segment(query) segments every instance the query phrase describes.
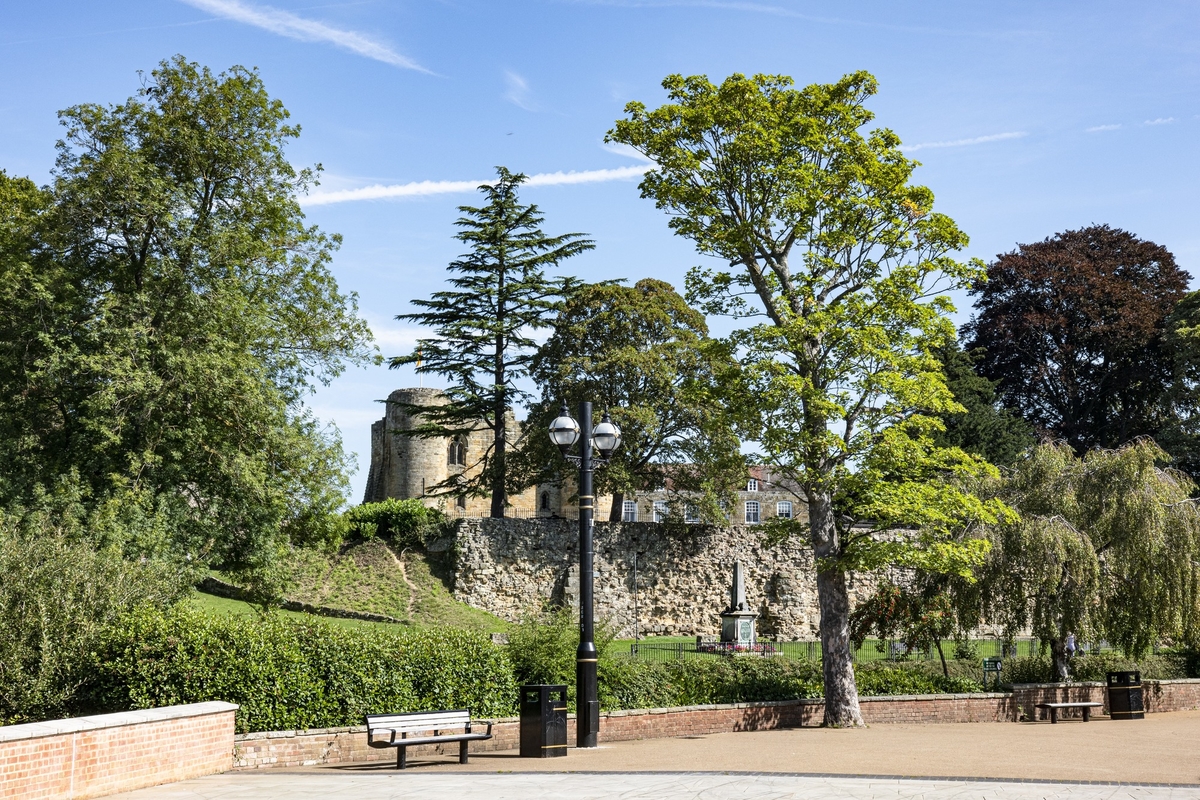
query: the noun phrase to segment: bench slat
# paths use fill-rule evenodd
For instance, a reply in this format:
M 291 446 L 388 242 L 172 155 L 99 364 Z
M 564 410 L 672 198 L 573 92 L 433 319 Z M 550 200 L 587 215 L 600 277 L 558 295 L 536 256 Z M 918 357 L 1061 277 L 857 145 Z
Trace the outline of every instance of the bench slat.
M 368 720 L 368 726 L 372 727 L 380 725 L 411 725 L 429 723 L 439 723 L 452 724 L 469 721 L 469 715 L 464 713 L 451 715 L 433 715 L 418 717 L 387 717 Z
M 425 744 L 451 742 L 470 741 L 491 739 L 493 735 L 481 733 L 457 734 L 422 737 L 416 737 L 405 739 L 397 739 L 393 742 L 389 742 L 376 740 L 375 746 L 390 746 L 395 747 L 402 746 L 406 747 Z
M 470 722 L 470 713 L 466 711 L 445 713 L 404 715 L 373 715 L 366 718 L 367 726 L 370 731 L 382 728 L 401 730 L 419 730 L 428 728 L 447 727 L 458 725 L 464 725 Z
M 435 717 L 456 717 L 469 715 L 469 709 L 455 709 L 435 712 L 412 712 L 389 714 L 384 714 L 366 715 L 367 721 L 376 721 L 386 719 L 392 720 L 411 719 L 419 719 Z

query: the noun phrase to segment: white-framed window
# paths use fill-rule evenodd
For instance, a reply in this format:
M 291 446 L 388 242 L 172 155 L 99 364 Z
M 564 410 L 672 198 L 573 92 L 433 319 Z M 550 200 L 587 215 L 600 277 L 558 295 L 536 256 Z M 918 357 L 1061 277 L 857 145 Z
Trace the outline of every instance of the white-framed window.
M 745 504 L 745 520 L 746 524 L 756 524 L 761 521 L 760 508 L 760 503 L 757 501 L 747 501 Z
M 633 500 L 624 500 L 622 507 L 622 522 L 637 522 L 638 516 L 638 511 L 637 502 Z
M 669 514 L 669 509 L 667 501 L 654 501 L 653 506 L 653 514 L 654 522 L 659 523 L 665 522 Z
M 747 483 L 747 492 L 755 492 L 759 491 L 759 481 L 754 478 L 750 478 Z
M 792 519 L 793 515 L 792 501 L 779 501 L 777 503 L 776 516 L 779 518 L 788 519 Z
M 684 519 L 685 523 L 693 524 L 700 522 L 700 518 L 698 506 L 692 503 L 685 504 L 684 513 Z

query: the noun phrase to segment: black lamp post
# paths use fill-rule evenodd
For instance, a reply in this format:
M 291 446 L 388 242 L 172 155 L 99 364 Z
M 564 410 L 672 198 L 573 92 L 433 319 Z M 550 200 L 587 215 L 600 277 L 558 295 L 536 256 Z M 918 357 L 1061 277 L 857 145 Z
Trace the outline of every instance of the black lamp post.
M 592 427 L 592 403 L 581 401 L 578 411 L 582 425 L 570 416 L 564 403 L 559 417 L 550 424 L 549 435 L 567 460 L 579 467 L 578 495 L 579 499 L 580 573 L 580 641 L 577 651 L 577 748 L 593 748 L 598 746 L 599 706 L 597 692 L 597 652 L 594 641 L 593 581 L 594 576 L 593 547 L 594 508 L 593 481 L 594 465 L 604 465 L 621 442 L 621 431 L 605 413 L 600 424 Z M 568 452 L 578 440 L 580 444 L 579 456 Z M 600 456 L 592 457 L 593 446 Z

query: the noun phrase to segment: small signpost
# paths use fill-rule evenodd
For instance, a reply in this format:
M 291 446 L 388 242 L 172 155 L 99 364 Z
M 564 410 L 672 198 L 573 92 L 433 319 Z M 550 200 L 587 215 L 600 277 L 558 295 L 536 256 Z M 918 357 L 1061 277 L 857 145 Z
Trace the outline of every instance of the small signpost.
M 997 692 L 1000 688 L 1002 665 L 1002 658 L 998 657 L 989 657 L 983 659 L 982 663 L 983 671 L 983 688 L 987 691 L 989 680 L 989 676 L 994 676 L 994 686 Z

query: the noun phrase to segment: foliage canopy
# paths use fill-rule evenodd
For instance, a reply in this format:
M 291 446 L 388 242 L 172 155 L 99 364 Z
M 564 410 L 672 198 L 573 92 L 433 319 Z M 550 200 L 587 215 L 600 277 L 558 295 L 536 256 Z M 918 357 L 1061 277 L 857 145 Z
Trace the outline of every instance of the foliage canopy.
M 335 430 L 323 427 L 302 405 L 309 388 L 373 357 L 368 328 L 356 313 L 356 298 L 340 292 L 327 266 L 340 240 L 305 225 L 296 197 L 315 181 L 315 171 L 294 169 L 284 157 L 285 145 L 299 134 L 281 103 L 269 97 L 257 73 L 237 66 L 218 76 L 178 56 L 155 69 L 137 96 L 117 106 L 79 105 L 59 114 L 67 132 L 58 146 L 54 185 L 44 190 L 0 174 L 0 300 L 5 306 L 0 335 L 0 496 L 25 500 L 75 471 L 90 503 L 113 499 L 171 521 L 169 549 L 205 563 L 248 568 L 271 559 L 282 538 L 303 543 L 332 537 L 348 466 Z
M 596 493 L 614 495 L 610 519 L 620 520 L 624 494 L 666 486 L 699 491 L 715 509 L 717 496 L 745 479 L 745 468 L 729 418 L 713 392 L 719 375 L 731 366 L 725 349 L 709 338 L 704 315 L 689 307 L 668 283 L 644 278 L 631 287 L 611 283 L 586 285 L 571 292 L 554 324 L 554 333 L 537 352 L 531 371 L 543 397 L 529 413 L 525 458 L 547 478 L 562 465 L 558 451 L 541 432 L 558 413 L 562 402 L 572 411 L 578 401 L 588 400 L 610 413 L 623 432 L 622 444 L 605 468 L 596 472 Z
M 992 546 L 974 595 L 979 619 L 998 623 L 1012 634 L 1027 629 L 1050 645 L 1060 679 L 1068 675 L 1064 641 L 1071 632 L 1082 642 L 1104 639 L 1132 656 L 1142 656 L 1158 641 L 1180 642 L 1194 648 L 1200 639 L 1200 510 L 1188 496 L 1193 487 L 1185 474 L 1159 466 L 1167 456 L 1151 439 L 1140 439 L 1116 450 L 1093 450 L 1080 459 L 1066 443 L 1038 445 L 994 486 L 994 492 L 1019 512 L 1021 517 L 987 527 Z
M 703 76 L 669 76 L 663 83 L 671 101 L 653 111 L 633 101 L 607 138 L 631 146 L 655 162 L 640 190 L 671 216 L 670 227 L 728 267 L 693 269 L 688 278 L 688 298 L 710 313 L 724 313 L 752 321 L 730 338 L 741 368 L 726 381 L 727 403 L 738 414 L 740 431 L 759 446 L 763 459 L 796 486 L 809 511 L 806 529 L 817 558 L 827 725 L 861 725 L 851 659 L 845 570 L 901 563 L 938 571 L 969 572 L 984 553 L 977 540 L 955 541 L 947 534 L 966 520 L 992 521 L 1005 511 L 1000 503 L 983 501 L 963 489 L 957 478 L 989 474 L 993 468 L 976 456 L 933 444 L 942 413 L 964 410 L 953 399 L 933 351 L 955 338 L 946 290 L 981 278 L 982 265 L 958 262 L 951 255 L 968 241 L 950 218 L 933 210 L 933 192 L 908 182 L 917 163 L 903 157 L 897 135 L 884 128 L 862 133 L 874 117 L 865 104 L 878 88 L 873 76 L 859 71 L 834 82 L 795 89 L 787 77 L 733 75 L 717 86 Z M 884 526 L 914 525 L 922 531 L 912 538 L 881 540 L 850 527 L 865 518 Z
M 391 359 L 391 368 L 414 363 L 418 373 L 441 375 L 449 381 L 447 404 L 435 407 L 409 406 L 406 411 L 420 414 L 420 422 L 404 434 L 428 438 L 464 436 L 481 423 L 493 432 L 491 445 L 468 466 L 470 474 L 458 474 L 430 490 L 445 494 L 491 496 L 491 517 L 503 517 L 509 492 L 522 490 L 519 466 L 510 460 L 509 447 L 518 434 L 509 409 L 528 398 L 520 382 L 528 376 L 536 349 L 534 332 L 549 325 L 572 281 L 546 276 L 546 270 L 595 246 L 578 232 L 548 237 L 539 227 L 544 219 L 538 207 L 519 202 L 518 189 L 527 178 L 498 166 L 496 182 L 479 186 L 488 203 L 481 207 L 462 206 L 457 238 L 469 246 L 471 251 L 449 265 L 451 288 L 411 302 L 421 311 L 396 316 L 432 329 L 436 337 L 420 339 L 414 353 Z
M 1037 243 L 1020 245 L 988 265 L 986 279 L 975 282 L 976 314 L 963 330 L 968 349 L 983 352 L 976 366 L 981 375 L 995 383 L 1002 402 L 1032 423 L 1040 436 L 1068 441 L 1079 455 L 1094 447 L 1112 448 L 1157 431 L 1160 400 L 1172 379 L 1172 363 L 1163 346 L 1164 322 L 1186 290 L 1189 277 L 1166 248 L 1122 230 L 1102 225 L 1061 233 Z

